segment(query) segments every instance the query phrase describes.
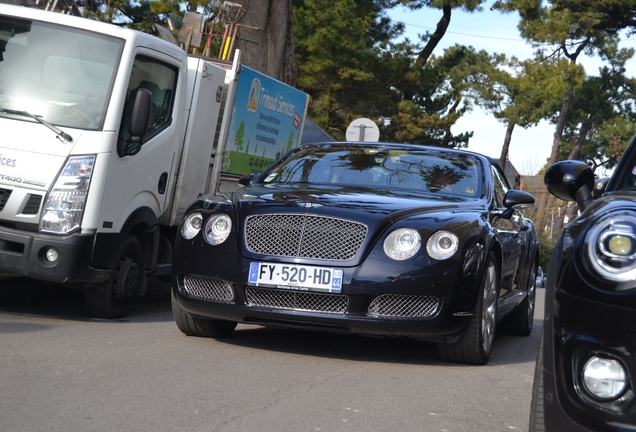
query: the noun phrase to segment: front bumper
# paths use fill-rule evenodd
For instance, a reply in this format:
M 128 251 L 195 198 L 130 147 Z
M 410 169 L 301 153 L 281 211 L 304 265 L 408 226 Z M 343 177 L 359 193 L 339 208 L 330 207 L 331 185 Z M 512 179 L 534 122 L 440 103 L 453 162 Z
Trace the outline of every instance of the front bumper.
M 543 372 L 545 419 L 546 431 L 619 431 L 636 430 L 636 401 L 634 395 L 636 380 L 636 311 L 632 309 L 593 301 L 557 292 L 546 317 L 544 343 Z M 581 383 L 581 370 L 586 361 L 594 354 L 619 360 L 628 372 L 628 391 L 619 403 L 603 403 L 587 395 Z
M 194 316 L 253 324 L 282 326 L 378 335 L 401 336 L 436 342 L 454 342 L 470 322 L 480 275 L 478 271 L 484 256 L 482 251 L 466 252 L 465 265 L 457 269 L 458 262 L 449 261 L 434 266 L 417 259 L 412 262 L 391 262 L 391 272 L 387 271 L 386 260 L 381 249 L 372 252 L 360 266 L 344 268 L 342 291 L 336 294 L 272 288 L 263 288 L 247 286 L 250 263 L 254 261 L 241 257 L 237 250 L 211 255 L 207 246 L 200 249 L 192 248 L 177 249 L 173 266 L 173 284 L 177 301 L 183 309 Z M 195 287 L 189 287 L 185 281 L 195 281 Z
M 0 274 L 16 276 L 24 276 L 35 279 L 57 283 L 97 283 L 105 281 L 109 275 L 109 271 L 91 268 L 91 261 L 94 239 L 93 235 L 74 234 L 66 236 L 55 236 L 21 231 L 0 227 Z M 55 262 L 49 262 L 45 257 L 46 250 L 52 247 L 57 250 L 59 257 Z

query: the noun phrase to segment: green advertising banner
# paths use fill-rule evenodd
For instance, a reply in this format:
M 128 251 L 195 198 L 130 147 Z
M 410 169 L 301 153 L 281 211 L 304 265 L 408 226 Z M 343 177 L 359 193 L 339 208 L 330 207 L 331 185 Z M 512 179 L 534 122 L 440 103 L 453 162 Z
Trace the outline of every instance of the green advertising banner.
M 223 156 L 222 173 L 242 175 L 254 172 L 261 172 L 273 162 L 299 144 L 309 96 L 303 92 L 245 66 L 241 66 L 241 70 L 237 85 L 226 145 Z

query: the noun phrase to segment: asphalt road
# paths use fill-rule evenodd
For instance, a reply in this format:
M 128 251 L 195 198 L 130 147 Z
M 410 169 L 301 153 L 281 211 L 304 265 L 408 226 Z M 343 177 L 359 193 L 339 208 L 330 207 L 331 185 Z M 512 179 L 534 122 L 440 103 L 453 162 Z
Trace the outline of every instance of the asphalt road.
M 110 321 L 85 318 L 82 297 L 72 292 L 59 290 L 37 301 L 16 301 L 0 308 L 0 431 L 397 431 L 527 431 L 535 359 L 542 322 L 543 290 L 539 290 L 536 325 L 528 338 L 497 335 L 491 360 L 485 367 L 445 364 L 438 359 L 435 345 L 404 339 L 368 338 L 357 336 L 239 326 L 230 339 L 219 340 L 188 337 L 179 332 L 172 319 L 169 297 L 139 298 L 127 319 Z

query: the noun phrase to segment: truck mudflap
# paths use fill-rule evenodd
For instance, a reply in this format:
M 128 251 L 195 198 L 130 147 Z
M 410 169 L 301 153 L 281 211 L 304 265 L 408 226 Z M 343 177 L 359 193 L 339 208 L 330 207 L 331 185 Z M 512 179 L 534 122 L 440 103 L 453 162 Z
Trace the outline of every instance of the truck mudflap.
M 90 266 L 94 239 L 94 234 L 74 234 L 66 236 L 56 236 L 20 231 L 0 226 L 0 274 L 24 276 L 39 280 L 57 283 L 99 283 L 105 281 L 108 277 L 111 271 L 102 269 L 95 269 Z

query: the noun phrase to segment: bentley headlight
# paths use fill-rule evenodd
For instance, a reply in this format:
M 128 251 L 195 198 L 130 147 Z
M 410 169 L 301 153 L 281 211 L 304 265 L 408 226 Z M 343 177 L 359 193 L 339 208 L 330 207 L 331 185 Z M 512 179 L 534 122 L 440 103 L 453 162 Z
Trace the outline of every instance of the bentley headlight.
M 232 227 L 232 222 L 229 216 L 225 214 L 217 214 L 208 219 L 205 225 L 204 234 L 204 239 L 209 243 L 213 245 L 218 245 L 224 242 L 230 234 Z
M 95 162 L 95 155 L 70 157 L 57 178 L 54 185 L 46 199 L 40 223 L 39 232 L 64 235 L 69 234 L 80 229 L 91 179 Z
M 430 257 L 436 260 L 444 260 L 450 258 L 458 250 L 459 242 L 458 237 L 452 232 L 442 230 L 435 233 L 430 237 L 427 243 L 427 251 Z
M 588 256 L 594 270 L 601 276 L 612 281 L 623 282 L 636 280 L 636 217 L 630 214 L 621 214 L 608 217 L 598 222 L 588 233 L 586 239 Z
M 183 223 L 181 227 L 181 234 L 186 240 L 190 240 L 196 236 L 202 227 L 203 220 L 201 213 L 195 212 L 190 214 L 185 218 Z
M 390 233 L 386 238 L 383 245 L 384 252 L 389 258 L 400 261 L 413 257 L 419 250 L 421 246 L 421 238 L 419 234 L 416 230 L 408 228 L 399 228 Z

